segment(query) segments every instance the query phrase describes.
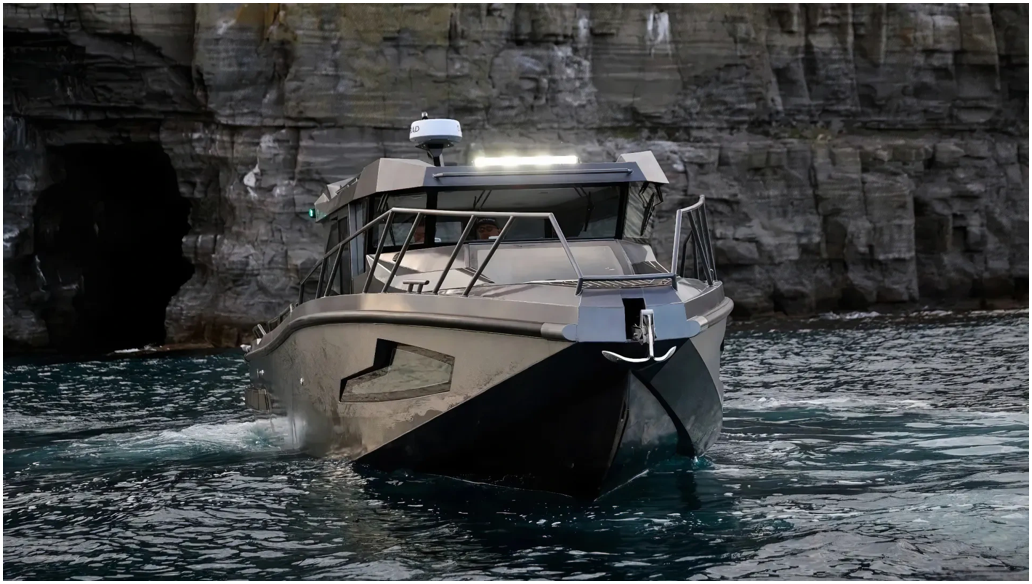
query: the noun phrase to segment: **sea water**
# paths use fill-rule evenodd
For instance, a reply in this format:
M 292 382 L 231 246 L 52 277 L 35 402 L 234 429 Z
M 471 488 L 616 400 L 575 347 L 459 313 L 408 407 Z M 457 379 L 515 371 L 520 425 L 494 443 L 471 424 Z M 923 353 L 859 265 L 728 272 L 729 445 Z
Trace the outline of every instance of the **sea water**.
M 144 358 L 53 364 L 5 361 L 3 372 L 3 578 L 505 578 L 636 579 L 749 578 L 1029 578 L 1029 324 L 1027 311 L 898 317 L 869 314 L 820 318 L 788 325 L 731 328 L 721 368 L 726 390 L 724 433 L 704 459 L 670 461 L 596 502 L 582 502 L 555 495 L 506 489 L 411 473 L 377 473 L 340 460 L 311 458 L 296 452 L 288 422 L 258 418 L 242 404 L 247 371 L 238 352 L 202 357 Z

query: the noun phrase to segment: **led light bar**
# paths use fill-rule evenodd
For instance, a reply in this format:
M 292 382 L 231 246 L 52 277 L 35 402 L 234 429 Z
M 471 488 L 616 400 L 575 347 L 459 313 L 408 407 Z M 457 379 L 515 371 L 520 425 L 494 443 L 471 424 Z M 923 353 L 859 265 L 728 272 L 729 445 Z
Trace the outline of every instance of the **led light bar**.
M 520 157 L 516 156 L 496 157 L 478 157 L 474 159 L 474 166 L 479 167 L 487 167 L 491 166 L 502 167 L 537 166 L 544 166 L 577 164 L 579 161 L 577 156 L 573 155 L 565 156 L 540 156 Z

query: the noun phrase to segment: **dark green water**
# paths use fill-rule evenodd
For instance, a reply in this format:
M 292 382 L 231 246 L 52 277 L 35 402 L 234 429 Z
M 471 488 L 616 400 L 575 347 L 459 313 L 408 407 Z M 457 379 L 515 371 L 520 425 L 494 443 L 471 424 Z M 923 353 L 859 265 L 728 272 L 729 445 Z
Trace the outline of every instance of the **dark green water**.
M 286 424 L 255 420 L 241 404 L 246 372 L 239 355 L 34 365 L 5 363 L 3 371 L 3 578 L 521 578 L 976 578 L 1029 579 L 1029 324 L 1027 311 L 902 320 L 889 317 L 811 321 L 798 330 L 732 332 L 727 342 L 722 375 L 727 388 L 724 435 L 704 460 L 670 462 L 595 503 L 417 475 L 373 473 L 337 460 L 313 459 L 291 452 Z

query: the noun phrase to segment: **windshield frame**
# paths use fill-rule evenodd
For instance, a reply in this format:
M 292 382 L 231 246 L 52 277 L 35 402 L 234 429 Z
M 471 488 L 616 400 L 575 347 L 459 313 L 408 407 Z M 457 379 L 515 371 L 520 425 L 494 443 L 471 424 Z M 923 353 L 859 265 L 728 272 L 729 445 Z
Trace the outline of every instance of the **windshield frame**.
M 587 237 L 567 236 L 567 241 L 605 241 L 622 239 L 626 219 L 629 185 L 634 183 L 620 182 L 579 184 L 562 183 L 541 185 L 500 185 L 490 188 L 480 186 L 470 187 L 419 188 L 374 195 L 375 204 L 368 205 L 367 222 L 374 219 L 388 210 L 386 203 L 392 196 L 416 195 L 425 193 L 426 197 L 425 209 L 438 209 L 438 195 L 443 192 L 485 192 L 484 203 L 491 193 L 507 190 L 561 188 L 582 188 L 615 187 L 618 191 L 616 223 L 613 237 Z M 437 217 L 427 214 L 422 220 L 424 227 L 424 243 L 409 243 L 409 250 L 449 246 L 454 246 L 456 242 L 435 242 Z M 516 238 L 508 234 L 502 243 L 548 241 L 560 241 L 549 224 L 545 233 L 551 237 L 525 238 Z M 374 254 L 378 243 L 378 230 L 374 230 L 367 239 L 367 254 Z M 383 248 L 383 253 L 400 251 L 403 239 L 392 243 L 389 237 Z M 480 240 L 469 238 L 463 244 L 475 243 Z M 407 226 L 414 215 L 408 215 L 404 218 Z M 469 212 L 482 212 L 470 208 Z

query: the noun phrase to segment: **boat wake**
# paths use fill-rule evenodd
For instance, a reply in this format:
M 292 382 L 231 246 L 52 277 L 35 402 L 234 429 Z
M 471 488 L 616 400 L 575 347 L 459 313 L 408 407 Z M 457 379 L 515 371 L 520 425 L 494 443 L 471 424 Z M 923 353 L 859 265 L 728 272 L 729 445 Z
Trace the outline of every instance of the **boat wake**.
M 196 424 L 181 429 L 144 432 L 132 436 L 120 444 L 129 450 L 146 453 L 205 452 L 256 452 L 289 449 L 293 448 L 293 439 L 289 422 L 286 418 L 278 419 L 212 424 Z
M 31 436 L 30 444 L 5 444 L 5 466 L 12 463 L 17 466 L 54 468 L 63 467 L 124 465 L 133 466 L 165 462 L 228 456 L 248 456 L 258 454 L 290 452 L 296 450 L 294 432 L 287 417 L 270 419 L 216 423 L 200 423 L 177 429 L 151 430 L 139 430 L 131 428 L 106 428 Z M 48 443 L 40 445 L 45 438 Z

